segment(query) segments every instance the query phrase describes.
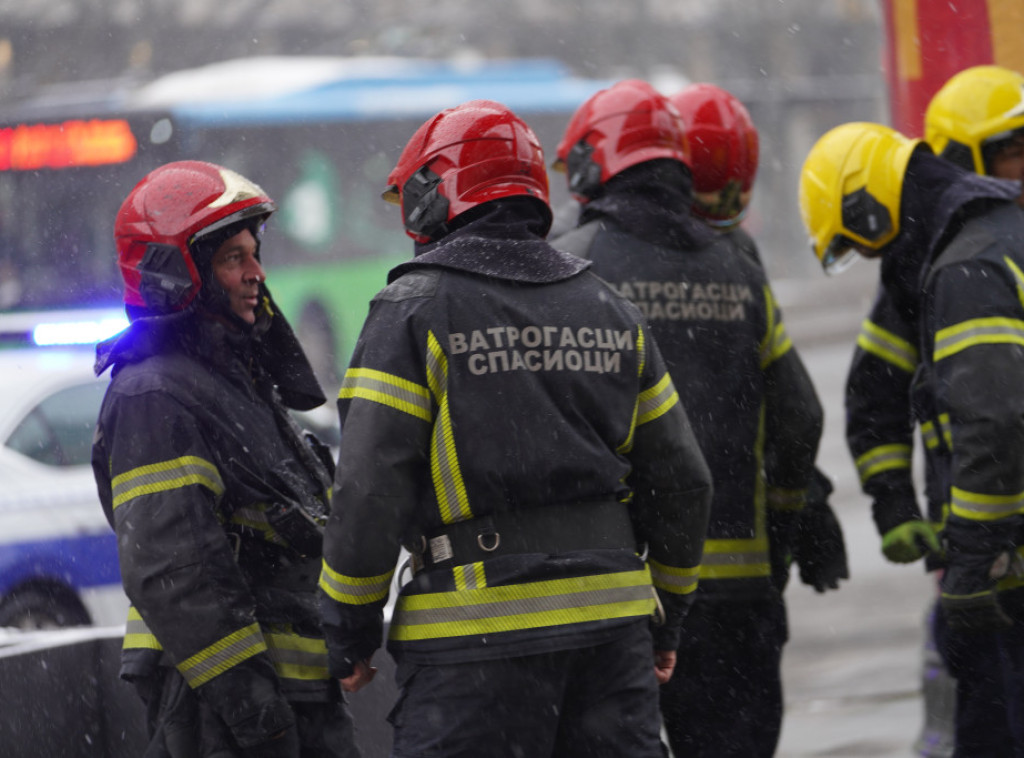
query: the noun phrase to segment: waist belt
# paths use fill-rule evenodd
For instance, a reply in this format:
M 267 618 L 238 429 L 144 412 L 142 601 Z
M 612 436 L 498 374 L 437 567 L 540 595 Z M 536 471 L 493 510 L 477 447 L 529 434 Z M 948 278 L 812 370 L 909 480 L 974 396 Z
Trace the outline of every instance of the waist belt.
M 413 569 L 464 565 L 503 555 L 530 553 L 554 554 L 583 550 L 614 549 L 638 549 L 627 505 L 617 502 L 587 502 L 536 507 L 494 514 L 449 525 L 425 535 L 413 551 Z

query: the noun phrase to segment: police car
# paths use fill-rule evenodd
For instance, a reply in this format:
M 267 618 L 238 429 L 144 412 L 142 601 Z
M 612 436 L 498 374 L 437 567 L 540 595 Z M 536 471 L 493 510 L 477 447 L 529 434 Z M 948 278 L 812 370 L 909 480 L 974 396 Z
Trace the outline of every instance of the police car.
M 124 623 L 128 603 L 121 589 L 116 550 L 116 539 L 102 512 L 90 464 L 92 435 L 108 379 L 97 379 L 92 372 L 93 350 L 89 347 L 32 347 L 0 349 L 0 627 L 35 629 L 88 624 L 114 625 Z

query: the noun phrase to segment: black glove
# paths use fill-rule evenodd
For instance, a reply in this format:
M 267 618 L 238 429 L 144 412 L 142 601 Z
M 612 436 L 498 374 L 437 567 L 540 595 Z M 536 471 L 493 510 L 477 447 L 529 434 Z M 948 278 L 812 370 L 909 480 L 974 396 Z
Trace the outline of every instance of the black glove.
M 843 534 L 840 524 L 828 502 L 832 489 L 831 483 L 821 471 L 815 469 L 805 507 L 799 514 L 793 548 L 793 557 L 799 567 L 801 581 L 821 593 L 831 589 L 838 589 L 840 579 L 849 579 L 849 569 Z

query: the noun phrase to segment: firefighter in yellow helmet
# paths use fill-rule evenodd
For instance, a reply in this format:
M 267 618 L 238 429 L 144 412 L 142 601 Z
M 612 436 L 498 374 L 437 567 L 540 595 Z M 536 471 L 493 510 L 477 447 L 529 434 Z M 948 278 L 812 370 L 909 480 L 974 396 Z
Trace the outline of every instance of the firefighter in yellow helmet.
M 1015 408 L 1024 406 L 1024 392 L 1015 377 L 1024 375 L 1017 345 L 1024 343 L 1024 256 L 1024 213 L 1017 204 L 1020 184 L 976 175 L 935 156 L 929 145 L 877 124 L 851 123 L 832 129 L 817 142 L 804 163 L 800 183 L 800 208 L 815 253 L 827 271 L 836 272 L 855 256 L 881 257 L 882 302 L 908 329 L 900 335 L 870 326 L 883 313 L 877 306 L 859 340 L 859 359 L 888 354 L 888 374 L 917 372 L 912 398 L 903 397 L 903 442 L 886 444 L 880 423 L 866 432 L 848 429 L 848 438 L 856 456 L 858 443 L 869 449 L 856 457 L 888 558 L 903 563 L 944 552 L 947 567 L 941 582 L 941 610 L 951 634 L 964 640 L 969 651 L 957 673 L 965 683 L 957 698 L 988 687 L 987 677 L 1004 676 L 1005 699 L 985 706 L 1002 729 L 979 730 L 963 754 L 1007 754 L 1007 743 L 1024 746 L 1024 705 L 1018 676 L 1005 675 L 998 660 L 1024 662 L 1024 592 L 1014 574 L 1017 545 L 1024 544 L 1024 417 Z M 905 409 L 910 402 L 929 449 L 931 496 L 950 503 L 942 540 L 920 513 L 909 480 L 911 427 Z M 858 413 L 870 413 L 870 399 L 858 397 L 865 372 L 854 363 L 846 403 L 861 402 Z
M 864 492 L 872 498 L 885 555 L 895 562 L 912 562 L 924 557 L 927 570 L 941 569 L 942 561 L 933 536 L 943 523 L 949 503 L 931 453 L 938 441 L 933 426 L 923 427 L 926 514 L 921 518 L 911 471 L 913 428 L 907 424 L 910 386 L 919 361 L 916 347 L 917 319 L 905 309 L 899 309 L 881 286 L 874 304 L 862 326 L 847 382 L 846 412 L 848 446 L 857 464 Z M 1024 107 L 1024 76 L 999 66 L 976 66 L 954 75 L 932 99 L 925 117 L 925 139 L 938 155 L 970 171 L 1008 179 L 1021 179 L 1024 174 Z M 1006 724 L 992 723 L 988 701 L 1000 698 L 1001 686 L 987 697 L 961 697 L 961 704 L 979 702 L 978 714 L 959 708 L 957 737 L 969 752 L 985 752 L 984 746 L 1005 743 Z M 956 635 L 947 634 L 942 613 L 932 613 L 934 636 L 944 659 L 956 656 Z M 945 679 L 932 677 L 926 680 L 926 703 L 929 691 Z M 977 690 L 980 683 L 960 681 L 960 686 Z M 947 665 L 955 671 L 957 662 L 948 659 Z M 937 703 L 950 700 L 936 694 Z M 976 635 L 972 648 L 982 644 Z

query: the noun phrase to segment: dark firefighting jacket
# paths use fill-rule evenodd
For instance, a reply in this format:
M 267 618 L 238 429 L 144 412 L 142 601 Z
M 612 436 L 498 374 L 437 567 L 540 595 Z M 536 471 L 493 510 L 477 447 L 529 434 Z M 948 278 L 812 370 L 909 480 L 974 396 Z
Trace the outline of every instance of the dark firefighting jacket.
M 682 621 L 696 585 L 710 493 L 710 477 L 662 358 L 638 311 L 586 270 L 588 263 L 552 250 L 521 218 L 522 208 L 498 201 L 486 216 L 451 234 L 390 273 L 388 286 L 375 297 L 339 394 L 342 440 L 332 513 L 328 523 L 321 585 L 332 672 L 343 678 L 380 645 L 382 617 L 402 541 L 413 549 L 415 574 L 400 590 L 390 625 L 388 650 L 400 661 L 435 664 L 513 656 L 599 644 L 620 635 L 622 626 L 651 615 L 659 599 L 668 620 L 654 630 L 657 649 L 675 649 Z
M 606 194 L 586 205 L 580 228 L 554 241 L 554 246 L 589 258 L 595 271 L 621 295 L 635 302 L 647 319 L 673 377 L 713 476 L 714 493 L 698 592 L 709 597 L 739 597 L 771 592 L 772 557 L 769 542 L 777 542 L 780 551 L 787 550 L 796 515 L 803 506 L 822 429 L 822 410 L 807 373 L 794 352 L 773 295 L 756 255 L 748 249 L 749 239 L 716 233 L 684 211 L 689 205 L 681 176 L 664 177 L 659 170 L 613 178 Z M 776 540 L 770 531 L 786 532 Z
M 236 334 L 210 318 L 191 313 L 136 319 L 124 334 L 98 347 L 97 374 L 112 366 L 113 376 L 101 409 L 93 450 L 93 467 L 104 512 L 117 534 L 122 580 L 131 605 L 124 644 L 122 675 L 129 680 L 153 673 L 157 664 L 173 665 L 197 694 L 231 726 L 266 713 L 267 702 L 281 700 L 326 700 L 335 685 L 330 681 L 315 595 L 331 480 L 327 467 L 287 414 L 273 379 L 263 367 L 272 363 L 263 352 L 266 345 L 250 335 Z M 317 405 L 315 380 L 306 372 L 310 394 L 289 395 L 292 404 L 305 409 Z M 276 355 L 277 366 L 309 367 L 293 355 Z M 263 311 L 257 324 L 265 324 L 270 308 Z

